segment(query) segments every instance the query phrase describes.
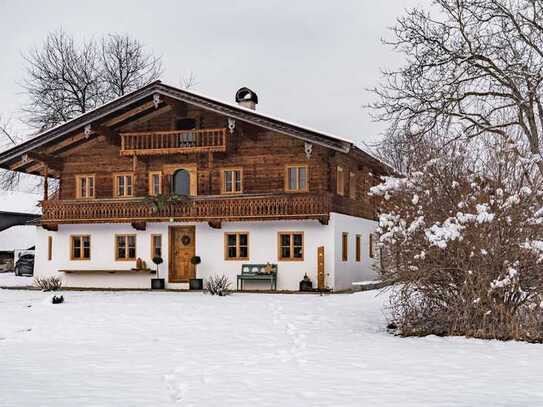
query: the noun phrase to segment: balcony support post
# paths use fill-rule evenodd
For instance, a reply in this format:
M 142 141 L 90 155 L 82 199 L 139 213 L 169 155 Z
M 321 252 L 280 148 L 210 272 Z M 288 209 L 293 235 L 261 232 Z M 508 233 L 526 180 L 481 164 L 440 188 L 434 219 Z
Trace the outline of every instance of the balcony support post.
M 48 178 L 49 174 L 48 171 L 48 166 L 44 164 L 43 169 L 44 185 L 43 196 L 43 200 L 46 201 L 48 200 Z

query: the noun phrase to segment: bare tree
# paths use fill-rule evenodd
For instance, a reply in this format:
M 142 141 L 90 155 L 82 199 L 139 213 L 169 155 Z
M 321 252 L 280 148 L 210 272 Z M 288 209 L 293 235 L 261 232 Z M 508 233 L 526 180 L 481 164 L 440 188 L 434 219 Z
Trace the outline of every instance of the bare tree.
M 101 48 L 101 67 L 100 78 L 107 92 L 106 93 L 107 98 L 111 98 L 118 97 L 137 89 L 159 78 L 162 72 L 162 66 L 160 58 L 153 55 L 145 51 L 144 46 L 137 40 L 127 35 L 114 34 L 110 34 L 102 39 Z
M 28 94 L 30 102 L 25 109 L 29 116 L 29 124 L 40 129 L 44 129 L 52 127 L 96 107 L 101 101 L 103 91 L 99 75 L 99 60 L 96 46 L 93 41 L 88 41 L 81 44 L 76 44 L 73 37 L 60 30 L 48 35 L 42 47 L 36 48 L 24 57 L 27 63 L 27 76 L 23 86 Z
M 92 40 L 77 43 L 73 37 L 61 30 L 49 34 L 41 47 L 33 49 L 25 58 L 27 65 L 27 76 L 23 86 L 31 101 L 25 109 L 29 116 L 28 123 L 40 129 L 49 128 L 86 112 L 116 97 L 121 96 L 157 79 L 162 71 L 160 59 L 146 52 L 140 42 L 126 35 L 111 34 L 105 37 L 98 43 Z
M 374 90 L 380 99 L 372 107 L 376 109 L 376 118 L 389 123 L 387 138 L 391 140 L 402 138 L 401 133 L 409 134 L 412 145 L 439 132 L 446 144 L 455 140 L 472 140 L 487 137 L 497 138 L 517 153 L 526 177 L 543 176 L 543 157 L 541 147 L 543 133 L 543 103 L 542 99 L 543 65 L 543 0 L 433 0 L 434 13 L 419 9 L 409 10 L 405 16 L 400 18 L 393 30 L 393 40 L 385 42 L 406 56 L 407 63 L 398 70 L 385 72 L 385 82 Z
M 191 70 L 189 73 L 179 78 L 179 86 L 184 89 L 187 90 L 191 89 L 197 86 L 199 84 L 195 75 Z
M 17 136 L 12 129 L 11 124 L 11 120 L 8 118 L 4 118 L 0 115 L 0 151 L 11 147 L 15 145 L 20 141 L 20 137 Z M 0 189 L 5 190 L 10 190 L 17 186 L 20 180 L 20 173 L 15 172 L 6 170 L 0 170 Z

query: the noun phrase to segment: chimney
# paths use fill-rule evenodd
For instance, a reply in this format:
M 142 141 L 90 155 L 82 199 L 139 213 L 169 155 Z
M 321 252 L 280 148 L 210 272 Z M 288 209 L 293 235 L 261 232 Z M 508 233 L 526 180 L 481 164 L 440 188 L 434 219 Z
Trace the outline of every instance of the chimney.
M 246 87 L 242 87 L 236 92 L 235 99 L 237 103 L 241 106 L 252 110 L 256 110 L 256 104 L 258 104 L 258 98 L 255 92 L 250 89 Z

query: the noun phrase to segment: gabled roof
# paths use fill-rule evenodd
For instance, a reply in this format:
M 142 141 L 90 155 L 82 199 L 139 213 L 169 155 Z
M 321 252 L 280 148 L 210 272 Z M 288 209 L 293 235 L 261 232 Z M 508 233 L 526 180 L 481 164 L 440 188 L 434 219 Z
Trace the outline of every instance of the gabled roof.
M 231 118 L 249 123 L 312 143 L 318 144 L 337 151 L 348 153 L 354 147 L 356 151 L 364 155 L 371 162 L 378 167 L 391 168 L 367 152 L 355 147 L 353 143 L 347 140 L 295 124 L 236 105 L 216 100 L 197 93 L 176 88 L 157 81 L 145 86 L 135 91 L 115 99 L 97 108 L 39 134 L 33 138 L 10 149 L 0 153 L 0 168 L 9 168 L 14 161 L 21 158 L 23 154 L 27 153 L 51 143 L 77 131 L 83 131 L 86 125 L 90 125 L 113 114 L 143 101 L 151 98 L 155 95 L 161 95 L 199 107 L 203 109 L 215 112 Z

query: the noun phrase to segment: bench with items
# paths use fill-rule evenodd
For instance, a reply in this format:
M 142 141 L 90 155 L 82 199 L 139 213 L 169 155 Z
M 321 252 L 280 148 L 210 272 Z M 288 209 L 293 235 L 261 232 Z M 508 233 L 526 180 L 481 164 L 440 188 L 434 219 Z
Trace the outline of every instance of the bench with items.
M 271 290 L 277 290 L 277 264 L 272 264 L 268 263 L 266 264 L 243 264 L 241 267 L 241 274 L 237 275 L 237 290 L 243 291 L 243 281 L 269 281 Z

